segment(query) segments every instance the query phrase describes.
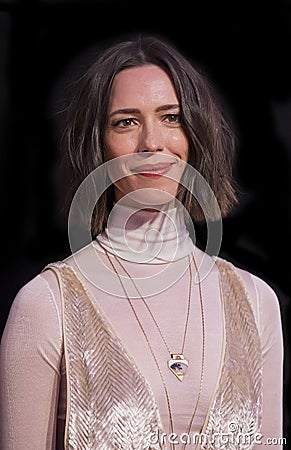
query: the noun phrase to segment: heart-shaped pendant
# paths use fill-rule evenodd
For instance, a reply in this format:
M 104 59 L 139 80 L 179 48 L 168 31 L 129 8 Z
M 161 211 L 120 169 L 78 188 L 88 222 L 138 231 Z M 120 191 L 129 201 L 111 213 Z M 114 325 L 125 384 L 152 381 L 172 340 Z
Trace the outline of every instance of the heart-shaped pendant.
M 168 362 L 168 366 L 171 371 L 179 380 L 179 381 L 183 381 L 183 379 L 186 373 L 189 364 L 188 360 L 184 358 L 183 354 L 171 354 L 171 358 Z

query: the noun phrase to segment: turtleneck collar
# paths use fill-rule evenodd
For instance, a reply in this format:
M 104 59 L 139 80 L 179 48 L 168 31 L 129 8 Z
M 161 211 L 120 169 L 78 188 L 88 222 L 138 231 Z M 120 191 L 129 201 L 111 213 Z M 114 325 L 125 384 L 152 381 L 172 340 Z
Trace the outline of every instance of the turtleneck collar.
M 194 244 L 190 236 L 185 223 L 185 208 L 178 202 L 168 204 L 158 209 L 138 209 L 130 205 L 117 202 L 111 211 L 105 231 L 98 235 L 96 239 L 99 244 L 110 253 L 114 253 L 121 258 L 132 262 L 152 264 L 160 264 L 178 260 L 190 254 L 194 249 Z

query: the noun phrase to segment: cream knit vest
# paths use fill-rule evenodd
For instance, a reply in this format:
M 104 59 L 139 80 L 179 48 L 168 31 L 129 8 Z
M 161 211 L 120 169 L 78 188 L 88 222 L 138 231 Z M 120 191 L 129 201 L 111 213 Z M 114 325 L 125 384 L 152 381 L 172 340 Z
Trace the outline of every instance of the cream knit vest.
M 64 446 L 65 450 L 133 450 L 166 449 L 165 444 L 152 438 L 163 433 L 159 412 L 150 386 L 115 334 L 107 320 L 92 301 L 89 294 L 73 268 L 63 262 L 56 262 L 48 265 L 43 269 L 53 269 L 58 276 L 61 292 L 63 315 L 64 346 L 67 375 L 67 408 L 65 441 Z M 201 450 L 212 449 L 222 449 L 233 450 L 252 449 L 256 434 L 260 432 L 262 395 L 261 350 L 259 337 L 253 313 L 246 290 L 233 265 L 223 259 L 215 262 L 219 268 L 223 302 L 225 327 L 224 356 L 219 378 L 201 434 L 198 447 L 192 446 Z

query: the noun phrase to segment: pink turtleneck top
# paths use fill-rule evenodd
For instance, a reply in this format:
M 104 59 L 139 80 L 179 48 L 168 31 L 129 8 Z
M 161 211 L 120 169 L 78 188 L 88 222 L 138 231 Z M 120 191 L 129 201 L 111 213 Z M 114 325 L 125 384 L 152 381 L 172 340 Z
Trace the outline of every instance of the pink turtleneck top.
M 217 268 L 214 259 L 196 247 L 190 237 L 181 214 L 176 208 L 169 210 L 166 215 L 143 211 L 133 214 L 127 206 L 120 206 L 112 215 L 109 226 L 90 246 L 71 255 L 65 261 L 75 269 L 93 299 L 105 315 L 151 386 L 160 412 L 164 429 L 169 430 L 169 409 L 159 372 L 149 348 L 149 341 L 157 360 L 168 390 L 175 432 L 177 436 L 176 450 L 183 448 L 178 436 L 185 432 L 194 411 L 199 392 L 202 357 L 202 326 L 205 332 L 204 363 L 204 374 L 201 393 L 190 433 L 198 433 L 204 424 L 220 371 L 223 342 L 223 315 Z M 0 362 L 1 386 L 0 408 L 1 414 L 0 450 L 54 450 L 63 448 L 63 430 L 66 413 L 66 372 L 63 345 L 61 296 L 57 278 L 51 269 L 40 273 L 20 289 L 13 302 L 1 342 L 1 358 Z M 253 449 L 260 450 L 264 442 L 271 449 L 282 449 L 283 342 L 279 302 L 275 293 L 265 281 L 246 271 L 236 268 L 248 291 L 260 337 L 263 357 L 263 403 L 261 441 Z M 168 369 L 169 351 L 181 354 L 188 304 L 190 300 L 190 310 L 183 354 L 190 364 L 181 383 Z M 135 315 L 121 287 L 120 281 L 106 255 L 107 251 L 123 281 L 128 295 L 134 303 Z M 200 297 L 195 268 L 192 261 L 190 272 L 188 266 L 193 254 L 200 271 L 202 297 Z M 139 293 L 118 262 L 111 254 L 118 255 L 119 260 L 138 286 Z M 138 293 L 142 294 L 156 321 L 157 327 Z M 203 308 L 204 324 L 201 315 L 201 300 Z

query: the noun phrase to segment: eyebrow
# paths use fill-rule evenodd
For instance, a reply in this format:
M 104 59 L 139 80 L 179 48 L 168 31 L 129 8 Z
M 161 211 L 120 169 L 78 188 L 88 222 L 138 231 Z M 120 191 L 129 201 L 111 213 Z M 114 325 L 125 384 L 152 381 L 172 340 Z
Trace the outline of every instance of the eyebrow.
M 110 113 L 109 117 L 111 117 L 118 114 L 140 114 L 141 112 L 139 109 L 135 108 L 124 108 L 122 109 L 118 109 Z M 168 111 L 170 110 L 179 108 L 179 104 L 165 104 L 167 105 L 162 105 L 156 108 L 154 112 Z

